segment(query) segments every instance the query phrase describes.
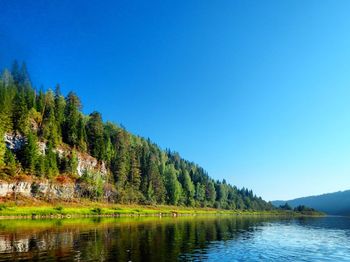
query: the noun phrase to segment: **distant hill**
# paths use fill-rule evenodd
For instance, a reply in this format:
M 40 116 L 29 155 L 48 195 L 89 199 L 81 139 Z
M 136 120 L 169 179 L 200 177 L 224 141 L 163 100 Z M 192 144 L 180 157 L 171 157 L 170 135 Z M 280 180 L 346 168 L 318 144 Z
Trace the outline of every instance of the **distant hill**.
M 288 204 L 294 208 L 299 205 L 304 205 L 329 214 L 334 215 L 346 215 L 350 216 L 350 190 L 342 191 L 314 196 L 304 197 L 286 201 L 276 200 L 278 201 L 272 201 L 272 204 L 278 207 L 279 206 L 284 204 L 288 201 Z

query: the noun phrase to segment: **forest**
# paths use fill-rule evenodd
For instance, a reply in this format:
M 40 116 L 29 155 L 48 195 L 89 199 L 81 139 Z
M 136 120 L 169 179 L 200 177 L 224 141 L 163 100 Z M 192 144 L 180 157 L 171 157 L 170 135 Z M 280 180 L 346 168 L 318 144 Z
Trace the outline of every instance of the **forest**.
M 229 184 L 224 180 L 220 181 L 212 179 L 204 169 L 196 164 L 184 159 L 177 153 L 168 149 L 163 150 L 149 139 L 134 135 L 129 132 L 122 126 L 108 121 L 104 122 L 100 113 L 95 111 L 88 115 L 82 114 L 82 105 L 79 98 L 74 92 L 70 92 L 65 96 L 61 93 L 59 84 L 53 89 L 37 88 L 33 86 L 25 63 L 19 63 L 15 61 L 10 69 L 4 69 L 1 75 L 0 83 L 0 157 L 1 179 L 9 179 L 22 175 L 30 176 L 40 179 L 70 181 L 80 187 L 83 197 L 96 201 L 106 201 L 129 204 L 163 204 L 196 207 L 210 207 L 226 209 L 255 210 L 268 210 L 273 209 L 272 205 L 258 197 L 250 190 L 244 188 L 240 189 L 235 186 Z M 93 170 L 86 170 L 80 176 L 77 171 L 79 153 L 84 153 L 96 158 L 98 162 L 106 167 L 106 174 Z M 4 137 L 9 134 L 23 135 L 25 142 L 20 148 L 11 148 L 6 145 Z M 44 153 L 39 147 L 39 142 L 45 144 Z

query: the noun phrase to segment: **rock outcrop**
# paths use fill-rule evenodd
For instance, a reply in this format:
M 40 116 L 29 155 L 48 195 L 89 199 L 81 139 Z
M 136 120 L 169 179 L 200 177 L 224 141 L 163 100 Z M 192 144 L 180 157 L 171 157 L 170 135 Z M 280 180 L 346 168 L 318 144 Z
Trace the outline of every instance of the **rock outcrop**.
M 13 182 L 1 181 L 0 184 L 0 197 L 7 197 L 11 195 L 21 195 L 27 197 L 42 197 L 54 199 L 68 200 L 74 197 L 76 192 L 75 189 L 76 187 L 74 183 L 64 183 L 66 184 L 54 183 L 46 180 L 44 181 L 18 181 Z
M 4 136 L 4 140 L 6 144 L 7 148 L 8 148 L 14 151 L 17 151 L 21 149 L 25 143 L 26 142 L 25 137 L 19 134 L 14 134 L 6 133 Z
M 78 151 L 77 156 L 78 160 L 77 173 L 81 177 L 86 170 L 92 170 L 96 172 L 100 172 L 103 176 L 107 176 L 107 170 L 103 161 L 100 162 L 95 158 L 85 153 L 79 152 Z M 7 147 L 8 148 L 14 151 L 18 151 L 23 147 L 26 142 L 26 138 L 20 134 L 14 134 L 6 133 L 4 137 L 5 142 Z M 69 147 L 64 148 L 57 148 L 53 150 L 58 153 L 59 157 L 70 155 L 71 151 Z M 47 148 L 46 142 L 39 141 L 38 146 L 39 152 L 44 155 Z

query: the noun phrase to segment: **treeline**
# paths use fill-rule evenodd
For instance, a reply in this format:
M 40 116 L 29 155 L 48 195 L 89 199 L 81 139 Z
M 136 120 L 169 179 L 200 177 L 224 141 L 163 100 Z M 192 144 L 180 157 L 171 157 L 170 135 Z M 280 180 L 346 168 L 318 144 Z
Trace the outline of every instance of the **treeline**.
M 57 85 L 54 91 L 33 88 L 25 63 L 20 65 L 15 61 L 11 70 L 4 69 L 0 81 L 0 122 L 1 138 L 5 134 L 20 134 L 26 138 L 23 146 L 19 149 L 9 149 L 3 140 L 0 147 L 0 164 L 2 168 L 2 175 L 13 176 L 19 173 L 23 173 L 52 179 L 58 176 L 65 176 L 77 181 L 82 190 L 84 196 L 96 199 L 107 199 L 121 203 L 165 204 L 222 208 L 231 209 L 247 209 L 262 210 L 271 209 L 272 205 L 255 196 L 252 191 L 244 188 L 239 189 L 223 181 L 213 181 L 204 169 L 193 163 L 182 159 L 179 154 L 168 150 L 162 150 L 148 139 L 133 135 L 122 127 L 110 122 L 103 122 L 101 114 L 96 111 L 87 116 L 81 112 L 82 107 L 79 97 L 71 91 L 65 98 Z M 108 171 L 107 176 L 95 171 L 87 170 L 80 178 L 77 173 L 78 160 L 76 152 L 84 152 L 104 163 Z M 39 152 L 38 141 L 46 144 L 44 152 Z M 68 148 L 69 154 L 59 154 L 59 148 Z
M 296 206 L 293 210 L 293 207 L 288 204 L 288 202 L 287 201 L 284 205 L 280 205 L 279 208 L 279 209 L 283 210 L 299 212 L 319 212 L 313 208 L 305 206 L 306 205 L 300 205 Z

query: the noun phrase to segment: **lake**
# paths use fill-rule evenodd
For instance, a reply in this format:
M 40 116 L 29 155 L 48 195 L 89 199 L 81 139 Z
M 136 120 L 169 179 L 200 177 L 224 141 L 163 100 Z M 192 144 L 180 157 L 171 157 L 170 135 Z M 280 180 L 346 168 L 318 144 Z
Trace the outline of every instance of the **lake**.
M 0 261 L 173 261 L 320 261 L 350 261 L 350 219 L 343 217 L 330 217 L 291 219 L 246 217 L 219 216 L 199 217 L 176 217 L 101 218 L 85 219 L 33 220 L 0 220 Z

